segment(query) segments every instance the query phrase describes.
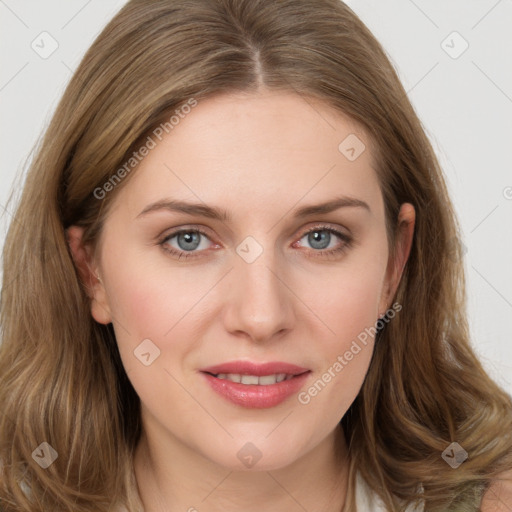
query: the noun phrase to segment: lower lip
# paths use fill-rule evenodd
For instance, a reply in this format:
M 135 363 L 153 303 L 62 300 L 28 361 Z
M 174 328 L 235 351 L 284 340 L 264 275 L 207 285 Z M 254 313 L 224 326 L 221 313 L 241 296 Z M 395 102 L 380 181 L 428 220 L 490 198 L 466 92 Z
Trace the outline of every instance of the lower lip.
M 208 373 L 202 373 L 205 377 L 212 389 L 225 398 L 235 404 L 247 408 L 270 408 L 279 405 L 291 396 L 299 391 L 308 377 L 310 372 L 306 372 L 287 380 L 278 383 L 269 385 L 247 385 L 233 382 L 227 379 L 219 379 Z

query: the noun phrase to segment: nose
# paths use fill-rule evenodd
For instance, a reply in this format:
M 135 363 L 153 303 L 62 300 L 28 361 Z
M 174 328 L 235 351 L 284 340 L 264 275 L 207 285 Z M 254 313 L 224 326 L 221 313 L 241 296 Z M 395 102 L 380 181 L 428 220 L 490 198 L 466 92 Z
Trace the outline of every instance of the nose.
M 226 298 L 223 317 L 225 327 L 228 332 L 239 337 L 244 337 L 254 342 L 261 343 L 272 340 L 293 328 L 295 322 L 294 295 L 286 281 L 282 266 L 278 266 L 274 257 L 267 249 L 256 261 L 249 263 L 238 257 L 230 276 Z

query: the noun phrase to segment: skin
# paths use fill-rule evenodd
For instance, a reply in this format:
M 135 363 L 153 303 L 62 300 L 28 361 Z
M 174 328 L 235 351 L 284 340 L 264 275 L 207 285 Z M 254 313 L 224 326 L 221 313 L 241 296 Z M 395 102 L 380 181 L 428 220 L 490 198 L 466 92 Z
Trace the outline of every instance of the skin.
M 483 498 L 479 509 L 483 512 L 510 512 L 512 509 L 512 470 L 507 470 L 509 471 L 502 472 L 497 478 L 489 487 Z
M 202 101 L 142 161 L 115 198 L 95 253 L 81 244 L 82 229 L 74 226 L 68 232 L 74 259 L 90 289 L 92 315 L 98 323 L 113 323 L 124 367 L 141 400 L 144 433 L 134 459 L 138 487 L 146 511 L 308 511 L 340 510 L 345 501 L 348 458 L 343 442 L 337 459 L 334 447 L 339 422 L 359 392 L 372 357 L 372 340 L 305 406 L 294 395 L 280 405 L 266 409 L 249 409 L 233 404 L 210 389 L 198 369 L 231 360 L 286 361 L 312 370 L 302 390 L 306 390 L 350 348 L 352 342 L 390 307 L 410 250 L 414 226 L 414 207 L 404 204 L 396 221 L 398 235 L 395 253 L 390 254 L 385 226 L 384 203 L 372 159 L 371 142 L 361 127 L 328 106 L 293 93 L 264 91 L 224 95 Z M 228 222 L 161 209 L 139 216 L 148 205 L 170 197 L 225 208 L 232 216 Z M 180 250 L 177 236 L 160 245 L 165 235 L 182 228 L 203 228 L 207 233 L 194 253 L 198 256 L 181 260 L 165 251 L 164 246 Z M 296 208 L 322 203 L 342 195 L 364 201 L 369 207 L 344 207 L 332 212 L 295 219 Z M 349 245 L 332 233 L 328 249 L 319 248 L 306 231 L 320 225 L 326 237 L 325 225 L 353 238 Z M 349 134 L 356 134 L 367 148 L 355 161 L 349 161 L 337 148 Z M 264 251 L 253 263 L 247 263 L 235 250 L 248 235 L 254 238 Z M 161 354 L 147 367 L 133 354 L 143 339 L 151 339 Z M 247 442 L 254 443 L 262 457 L 251 469 L 244 466 L 236 455 Z M 339 246 L 345 249 L 326 258 L 320 254 Z

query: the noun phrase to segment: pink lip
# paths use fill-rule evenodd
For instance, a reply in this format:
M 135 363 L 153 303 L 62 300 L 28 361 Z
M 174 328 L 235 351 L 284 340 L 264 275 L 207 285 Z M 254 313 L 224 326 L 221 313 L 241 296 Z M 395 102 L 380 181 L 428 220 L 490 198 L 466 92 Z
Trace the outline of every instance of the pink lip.
M 215 374 L 223 373 L 242 374 L 260 376 L 270 375 L 282 373 L 298 375 L 308 371 L 308 369 L 293 364 L 282 362 L 255 363 L 247 361 L 231 361 L 202 369 L 200 371 Z
M 276 406 L 283 402 L 292 395 L 298 392 L 310 373 L 310 370 L 292 364 L 280 362 L 273 362 L 261 364 L 244 361 L 235 361 L 205 368 L 200 371 L 213 390 L 234 404 L 248 408 L 268 408 Z M 213 374 L 228 373 L 261 376 L 285 373 L 295 377 L 275 384 L 267 385 L 247 385 L 230 381 L 226 379 L 218 379 Z

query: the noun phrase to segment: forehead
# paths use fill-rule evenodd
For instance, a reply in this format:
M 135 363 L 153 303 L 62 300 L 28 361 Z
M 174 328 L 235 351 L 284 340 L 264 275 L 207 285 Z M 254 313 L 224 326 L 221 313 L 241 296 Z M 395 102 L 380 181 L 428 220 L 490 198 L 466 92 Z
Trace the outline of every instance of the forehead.
M 379 199 L 380 189 L 373 165 L 371 142 L 362 128 L 348 117 L 315 99 L 288 92 L 227 94 L 203 100 L 179 120 L 160 140 L 153 135 L 154 146 L 135 169 L 129 183 L 121 191 L 124 206 L 135 216 L 146 203 L 162 199 L 167 194 L 224 206 L 230 205 L 234 211 L 252 210 L 275 205 L 290 206 L 302 200 L 309 203 L 338 195 L 352 196 L 373 203 Z

